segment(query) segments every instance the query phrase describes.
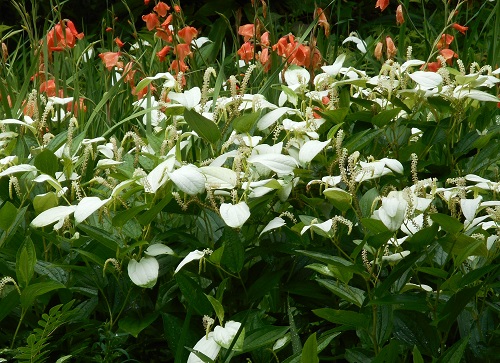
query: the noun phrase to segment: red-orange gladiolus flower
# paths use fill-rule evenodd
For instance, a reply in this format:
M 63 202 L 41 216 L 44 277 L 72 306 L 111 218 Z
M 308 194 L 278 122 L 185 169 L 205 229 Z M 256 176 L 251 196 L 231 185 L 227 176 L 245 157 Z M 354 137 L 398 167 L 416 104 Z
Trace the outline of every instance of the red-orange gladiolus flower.
M 168 11 L 169 9 L 170 11 L 170 6 L 165 3 L 160 1 L 153 9 L 159 16 L 164 17 L 165 17 Z
M 330 32 L 330 25 L 322 8 L 316 8 L 316 15 L 318 18 L 318 25 L 324 29 L 325 36 L 329 36 Z
M 147 6 L 149 5 L 150 1 L 151 0 L 144 0 L 144 5 Z
M 374 55 L 376 59 L 380 61 L 382 57 L 383 42 L 378 42 L 376 45 L 374 52 Z
M 377 0 L 375 7 L 376 8 L 380 8 L 381 11 L 383 11 L 387 8 L 389 4 L 389 0 Z
M 246 24 L 241 26 L 240 26 L 238 30 L 238 34 L 243 36 L 244 37 L 244 41 L 246 42 L 252 38 L 254 37 L 255 29 L 255 28 L 254 24 Z
M 265 48 L 260 52 L 259 56 L 259 60 L 263 66 L 264 68 L 264 72 L 266 72 L 266 73 L 270 70 L 271 64 L 271 59 L 269 56 L 269 48 Z
M 265 33 L 263 33 L 260 39 L 260 42 L 261 46 L 270 46 L 270 40 L 269 38 L 270 34 L 267 30 Z
M 180 43 L 182 44 L 177 44 L 174 49 L 174 52 L 178 59 L 182 60 L 183 61 L 187 56 L 191 54 L 191 52 L 190 45 L 188 44 Z
M 390 59 L 394 58 L 395 54 L 396 56 L 397 49 L 391 37 L 387 35 L 386 40 L 386 45 L 387 49 L 386 50 L 387 58 Z
M 244 43 L 243 43 L 239 50 L 237 52 L 238 56 L 247 63 L 254 58 L 254 48 L 252 44 L 248 41 Z
M 119 48 L 121 48 L 125 45 L 124 44 L 119 37 L 116 37 L 115 40 L 115 42 Z
M 468 29 L 468 27 L 463 26 L 456 23 L 452 24 L 452 27 L 458 31 L 465 35 L 465 33 Z
M 119 57 L 121 53 L 119 52 L 107 52 L 99 54 L 99 56 L 102 60 L 108 70 L 110 70 L 114 67 L 117 66 Z
M 149 13 L 151 14 L 144 15 L 142 16 L 142 20 L 146 22 L 146 26 L 149 31 L 153 30 L 154 29 L 160 25 L 160 23 L 157 14 L 153 13 Z
M 163 62 L 167 54 L 170 52 L 171 48 L 170 46 L 164 46 L 158 53 L 157 51 L 157 55 L 158 57 L 160 62 Z
M 396 21 L 398 25 L 400 25 L 404 23 L 405 21 L 403 13 L 402 5 L 401 4 L 397 6 L 396 13 Z
M 452 64 L 453 60 L 453 58 L 458 58 L 458 56 L 453 50 L 449 49 L 442 49 L 441 51 L 440 49 L 440 53 L 445 59 L 447 64 L 450 65 Z
M 174 11 L 178 13 L 182 12 L 181 11 L 181 7 L 178 5 L 174 5 Z
M 63 20 L 58 24 L 57 24 L 48 32 L 47 37 L 47 44 L 50 52 L 55 51 L 61 51 L 67 48 L 73 48 L 76 43 L 76 39 L 82 39 L 85 35 L 82 33 L 78 33 L 72 21 L 68 20 Z
M 441 38 L 437 44 L 437 48 L 439 49 L 448 48 L 451 43 L 453 42 L 454 38 L 454 36 L 447 34 L 443 34 L 441 37 Z
M 197 32 L 196 28 L 190 26 L 186 26 L 177 32 L 177 35 L 182 39 L 183 39 L 186 44 L 191 44 L 193 38 L 195 38 L 198 34 L 198 30 Z
M 174 70 L 176 73 L 183 72 L 184 72 L 190 68 L 185 64 L 185 62 L 181 60 L 175 60 L 171 63 L 170 70 Z

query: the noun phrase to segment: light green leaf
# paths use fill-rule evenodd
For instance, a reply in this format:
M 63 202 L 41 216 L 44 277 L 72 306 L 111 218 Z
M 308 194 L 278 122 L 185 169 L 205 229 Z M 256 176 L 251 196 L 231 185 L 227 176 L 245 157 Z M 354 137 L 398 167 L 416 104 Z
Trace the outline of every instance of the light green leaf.
M 194 131 L 201 137 L 212 144 L 218 141 L 221 137 L 221 133 L 217 125 L 212 121 L 193 110 L 185 109 L 184 112 L 184 117 L 186 121 L 193 131 Z

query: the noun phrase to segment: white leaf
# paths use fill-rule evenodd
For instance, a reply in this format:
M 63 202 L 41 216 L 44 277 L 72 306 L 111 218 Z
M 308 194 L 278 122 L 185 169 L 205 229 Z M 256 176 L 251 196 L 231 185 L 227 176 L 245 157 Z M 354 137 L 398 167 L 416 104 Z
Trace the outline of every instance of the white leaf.
M 38 215 L 30 224 L 33 227 L 43 227 L 49 225 L 62 219 L 72 214 L 75 210 L 77 206 L 70 205 L 72 206 L 58 206 L 47 210 Z
M 385 261 L 392 262 L 396 262 L 402 259 L 410 254 L 410 251 L 403 251 L 401 252 L 385 256 L 382 256 L 382 260 Z
M 223 348 L 228 349 L 236 335 L 241 326 L 241 323 L 233 321 L 227 321 L 224 327 L 216 326 L 213 333 L 214 333 L 213 337 L 216 343 L 223 347 Z M 234 347 L 235 350 L 241 349 L 241 347 Z
M 205 183 L 206 179 L 204 175 L 195 165 L 189 164 L 182 167 L 170 173 L 170 178 L 176 185 L 179 189 L 186 193 L 190 195 L 194 195 L 202 193 L 205 191 Z
M 297 161 L 292 157 L 287 155 L 277 154 L 261 154 L 259 155 L 254 155 L 248 158 L 248 162 L 252 164 L 258 164 L 263 166 L 275 172 L 279 175 L 288 175 L 293 174 L 294 168 L 298 166 Z
M 3 119 L 5 120 L 0 120 L 0 125 L 7 124 L 15 124 L 23 126 L 28 128 L 34 132 L 38 131 L 36 129 L 36 128 L 25 122 L 15 119 Z
M 366 47 L 366 43 L 362 40 L 355 36 L 349 36 L 341 43 L 344 44 L 350 41 L 355 43 L 358 49 L 359 50 L 363 53 L 365 53 L 367 52 Z
M 241 202 L 235 205 L 227 203 L 221 204 L 220 209 L 220 213 L 222 218 L 227 225 L 233 228 L 239 228 L 247 221 L 251 214 L 248 206 L 245 202 Z
M 18 165 L 12 166 L 0 173 L 0 177 L 10 175 L 21 172 L 37 172 L 38 170 L 35 166 L 27 164 L 22 164 Z
M 42 183 L 43 182 L 48 182 L 51 186 L 55 188 L 57 192 L 61 191 L 62 189 L 62 187 L 58 181 L 52 177 L 46 174 L 42 174 L 33 179 L 34 182 Z
M 288 86 L 301 85 L 303 85 L 308 83 L 310 79 L 310 72 L 303 68 L 298 66 L 292 65 L 292 66 L 288 67 L 284 74 L 284 79 Z
M 284 115 L 289 112 L 293 112 L 294 110 L 290 108 L 286 107 L 280 107 L 269 112 L 262 117 L 261 117 L 257 123 L 257 127 L 259 130 L 263 130 L 268 128 L 274 124 L 278 119 Z
M 322 66 L 321 68 L 324 72 L 330 76 L 335 77 L 337 76 L 346 58 L 346 55 L 347 54 L 343 53 L 338 56 L 333 64 L 329 66 Z
M 152 80 L 161 79 L 167 79 L 164 83 L 164 87 L 171 88 L 175 86 L 175 79 L 173 75 L 169 73 L 159 73 L 154 76 L 148 77 L 146 77 L 139 82 L 136 87 L 137 90 L 141 90 L 149 84 Z
M 199 87 L 194 87 L 182 93 L 172 92 L 168 92 L 168 98 L 175 101 L 179 103 L 188 109 L 191 109 L 200 103 L 201 99 L 201 91 Z
M 100 160 L 99 160 L 96 166 L 98 168 L 107 168 L 114 167 L 118 165 L 121 165 L 123 162 L 118 161 L 110 159 L 102 159 Z
M 280 217 L 276 217 L 268 223 L 264 228 L 259 235 L 260 236 L 265 233 L 271 230 L 279 228 L 287 223 Z
M 216 359 L 219 353 L 221 346 L 215 341 L 213 336 L 215 332 L 210 332 L 207 336 L 205 335 L 199 340 L 193 348 L 193 350 L 197 351 L 202 353 L 214 361 Z M 205 361 L 201 359 L 192 352 L 188 357 L 187 363 L 204 363 Z
M 313 231 L 316 229 L 320 230 L 326 233 L 327 233 L 331 230 L 333 223 L 332 219 L 330 219 L 326 221 L 321 223 L 313 223 L 309 225 L 303 227 L 300 233 L 303 234 L 312 227 Z
M 455 97 L 459 98 L 460 99 L 464 97 L 467 97 L 475 100 L 491 102 L 500 102 L 499 98 L 486 92 L 474 89 L 469 90 L 467 89 L 463 89 L 457 92 L 454 92 Z
M 190 262 L 195 260 L 199 260 L 204 257 L 205 253 L 201 251 L 197 250 L 190 252 L 179 264 L 176 268 L 174 272 L 174 274 L 178 272 L 183 266 Z
M 329 140 L 323 142 L 316 140 L 310 140 L 303 144 L 300 149 L 299 154 L 299 162 L 303 165 L 310 162 L 319 153 L 329 144 Z
M 78 204 L 74 212 L 75 221 L 77 224 L 83 221 L 93 213 L 109 202 L 112 198 L 108 198 L 103 200 L 97 197 L 84 197 Z
M 134 259 L 130 260 L 127 268 L 129 276 L 132 282 L 138 286 L 146 288 L 152 288 L 156 283 L 158 276 L 159 268 L 159 264 L 157 260 L 153 257 L 144 257 L 138 262 Z
M 433 72 L 419 71 L 415 71 L 417 72 L 411 73 L 409 74 L 410 78 L 411 78 L 424 89 L 431 89 L 437 87 L 441 84 L 443 80 L 442 76 L 437 73 Z
M 473 220 L 475 216 L 482 199 L 481 195 L 476 198 L 474 199 L 462 199 L 460 200 L 460 204 L 462 211 L 462 212 L 468 222 Z
M 149 256 L 154 257 L 163 254 L 173 255 L 175 254 L 173 250 L 169 247 L 165 245 L 160 243 L 155 243 L 157 244 L 150 245 L 146 250 L 144 253 Z
M 198 169 L 205 175 L 206 179 L 206 183 L 210 188 L 215 189 L 232 189 L 236 187 L 237 181 L 237 174 L 233 170 L 223 167 L 209 166 L 205 166 Z
M 154 193 L 169 180 L 168 173 L 166 173 L 174 169 L 175 161 L 175 155 L 170 155 L 172 156 L 168 157 L 161 163 L 152 170 L 148 175 L 146 179 L 147 182 L 145 186 L 145 191 L 150 193 Z

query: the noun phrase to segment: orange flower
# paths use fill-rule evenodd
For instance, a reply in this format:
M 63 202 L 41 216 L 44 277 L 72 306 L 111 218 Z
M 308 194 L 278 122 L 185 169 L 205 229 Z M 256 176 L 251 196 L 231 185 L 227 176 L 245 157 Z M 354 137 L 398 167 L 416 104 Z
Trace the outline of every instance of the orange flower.
M 177 57 L 178 59 L 183 60 L 189 55 L 191 54 L 191 52 L 190 45 L 181 43 L 182 44 L 177 44 L 174 49 L 174 53 Z
M 450 65 L 452 64 L 453 60 L 453 58 L 458 58 L 458 54 L 453 51 L 454 50 L 448 49 L 443 49 L 439 51 L 441 52 L 440 53 L 445 59 L 447 64 Z
M 85 36 L 83 33 L 78 33 L 72 21 L 68 20 L 63 20 L 57 24 L 48 32 L 47 37 L 47 44 L 50 52 L 55 51 L 61 51 L 68 48 L 73 48 L 76 43 L 76 39 L 81 39 Z
M 9 54 L 8 49 L 6 44 L 2 42 L 1 45 L 2 57 L 1 57 L 4 62 L 6 62 Z
M 88 110 L 87 109 L 84 103 L 85 99 L 82 97 L 80 97 L 78 101 L 79 102 L 69 102 L 66 107 L 67 112 L 72 112 L 75 117 L 77 117 L 80 110 L 81 111 L 85 112 Z
M 458 31 L 465 35 L 465 33 L 468 29 L 468 27 L 463 26 L 456 23 L 452 24 L 452 27 Z
M 383 11 L 387 8 L 389 4 L 389 0 L 377 0 L 375 7 L 376 8 L 380 8 L 381 11 Z
M 158 17 L 156 13 L 149 13 L 151 14 L 144 15 L 142 16 L 142 20 L 146 22 L 146 26 L 149 31 L 153 30 L 154 29 L 160 25 L 160 23 Z
M 387 46 L 386 52 L 387 58 L 390 59 L 394 58 L 397 52 L 397 48 L 396 48 L 394 43 L 391 37 L 387 35 L 386 40 L 386 48 Z
M 241 26 L 240 26 L 238 30 L 238 34 L 243 36 L 244 37 L 244 41 L 246 42 L 252 38 L 254 37 L 255 32 L 255 28 L 254 24 L 246 24 Z
M 170 46 L 164 46 L 160 51 L 156 53 L 158 57 L 160 62 L 163 62 L 167 54 L 170 52 L 171 48 Z
M 130 84 L 132 87 L 134 82 L 134 77 L 136 70 L 135 70 L 132 68 L 134 63 L 132 62 L 128 62 L 124 67 L 122 74 L 123 78 L 124 78 L 124 82 Z
M 124 44 L 119 37 L 116 37 L 115 39 L 115 43 L 117 44 L 119 48 L 121 48 L 125 45 Z
M 376 45 L 374 52 L 374 55 L 376 59 L 380 61 L 382 57 L 383 42 L 378 42 Z
M 271 59 L 269 56 L 269 48 L 265 48 L 260 52 L 259 56 L 259 60 L 262 65 L 263 65 L 265 74 L 266 73 L 269 72 L 271 65 Z
M 178 13 L 182 12 L 181 11 L 181 7 L 178 5 L 174 5 L 174 11 Z
M 176 73 L 183 72 L 184 72 L 190 68 L 185 64 L 185 62 L 181 60 L 175 60 L 171 63 L 170 70 L 172 70 L 176 72 Z
M 330 32 L 330 26 L 324 12 L 321 8 L 316 8 L 316 15 L 318 18 L 318 25 L 324 29 L 325 36 L 329 36 Z
M 270 41 L 269 39 L 270 33 L 267 31 L 261 36 L 260 41 L 261 46 L 270 46 Z
M 254 48 L 253 44 L 248 41 L 246 41 L 240 48 L 237 52 L 238 56 L 247 63 L 254 58 Z
M 149 5 L 150 0 L 144 0 L 144 5 L 147 6 Z
M 109 70 L 118 65 L 118 60 L 120 56 L 121 52 L 106 52 L 99 54 L 99 56 L 105 65 L 105 67 Z
M 110 27 L 106 27 L 105 32 L 112 32 L 113 30 L 114 29 Z
M 453 41 L 454 40 L 454 36 L 447 34 L 443 34 L 437 44 L 437 48 L 439 49 L 448 48 L 449 46 Z
M 195 27 L 187 26 L 177 32 L 177 35 L 187 44 L 191 44 L 193 38 L 197 37 L 198 33 L 198 32 Z
M 403 13 L 402 5 L 401 4 L 397 6 L 396 13 L 396 21 L 398 25 L 400 25 L 404 23 L 405 21 Z
M 425 68 L 429 71 L 433 72 L 437 72 L 441 67 L 441 63 L 438 61 L 434 62 L 431 62 L 423 65 L 420 69 L 425 69 Z
M 56 85 L 54 80 L 49 80 L 42 83 L 41 82 L 39 89 L 40 93 L 45 93 L 48 97 L 52 97 L 56 96 Z
M 170 11 L 170 6 L 169 6 L 165 3 L 160 1 L 153 9 L 159 16 L 164 17 L 165 17 L 168 11 L 169 9 Z

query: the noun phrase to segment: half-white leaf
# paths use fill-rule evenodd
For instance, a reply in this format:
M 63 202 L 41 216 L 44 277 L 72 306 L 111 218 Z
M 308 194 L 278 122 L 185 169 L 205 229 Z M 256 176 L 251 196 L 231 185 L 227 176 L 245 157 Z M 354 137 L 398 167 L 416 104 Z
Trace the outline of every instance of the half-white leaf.
M 261 232 L 259 236 L 271 230 L 279 228 L 286 224 L 284 220 L 280 217 L 276 217 L 268 223 Z
M 192 195 L 196 195 L 204 192 L 206 179 L 204 175 L 195 165 L 189 164 L 182 167 L 170 173 L 170 178 L 178 188 L 187 194 Z
M 103 200 L 97 197 L 84 197 L 78 204 L 75 209 L 74 214 L 75 220 L 77 224 L 83 221 L 93 213 L 109 202 L 112 198 L 108 198 Z
M 298 166 L 297 161 L 292 157 L 287 155 L 277 154 L 261 154 L 259 155 L 254 155 L 248 158 L 248 162 L 254 164 L 258 164 L 263 166 L 275 172 L 279 175 L 288 175 L 293 174 L 294 168 Z
M 227 203 L 221 204 L 220 209 L 220 213 L 222 218 L 227 225 L 233 228 L 239 228 L 247 221 L 250 216 L 250 210 L 248 206 L 245 202 L 241 202 L 235 205 Z
M 299 162 L 303 165 L 310 162 L 319 153 L 329 144 L 329 140 L 325 141 L 311 140 L 305 143 L 300 147 L 299 156 Z
M 30 224 L 33 227 L 43 227 L 49 225 L 58 221 L 61 219 L 66 217 L 72 214 L 75 210 L 77 206 L 70 205 L 72 206 L 58 206 L 47 210 L 38 215 Z

